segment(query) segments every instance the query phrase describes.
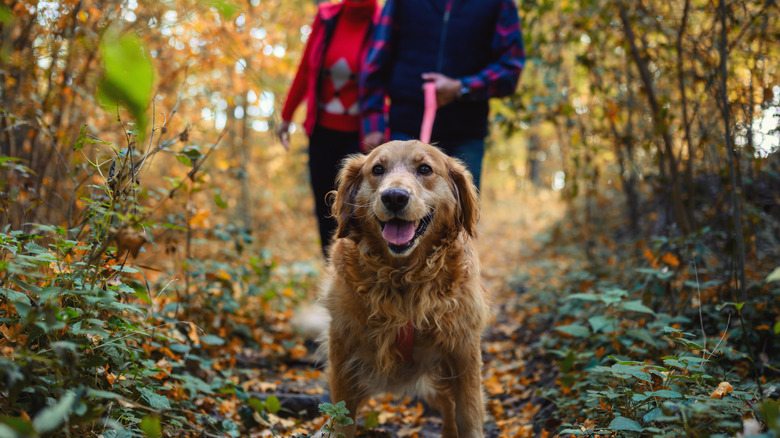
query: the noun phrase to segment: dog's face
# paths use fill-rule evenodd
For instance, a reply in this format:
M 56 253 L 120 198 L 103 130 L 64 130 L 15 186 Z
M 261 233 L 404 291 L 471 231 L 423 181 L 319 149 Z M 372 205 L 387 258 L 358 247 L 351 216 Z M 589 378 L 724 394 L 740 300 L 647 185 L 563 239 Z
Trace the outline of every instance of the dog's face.
M 393 257 L 404 257 L 413 253 L 415 249 L 456 227 L 474 236 L 478 214 L 478 198 L 471 175 L 461 162 L 448 156 L 435 147 L 413 140 L 390 142 L 375 149 L 368 155 L 354 155 L 345 160 L 344 166 L 339 174 L 333 212 L 338 222 L 337 237 L 351 237 L 357 240 L 366 239 L 373 245 L 386 247 Z

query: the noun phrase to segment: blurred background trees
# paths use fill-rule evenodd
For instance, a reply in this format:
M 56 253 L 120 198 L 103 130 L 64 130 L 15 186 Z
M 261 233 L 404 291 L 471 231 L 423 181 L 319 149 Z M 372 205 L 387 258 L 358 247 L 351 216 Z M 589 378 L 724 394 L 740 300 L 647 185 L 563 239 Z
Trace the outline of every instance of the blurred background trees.
M 772 1 L 711 1 L 647 2 L 563 1 L 522 1 L 520 7 L 529 59 L 516 97 L 493 104 L 497 123 L 487 165 L 497 183 L 486 188 L 486 197 L 526 180 L 577 197 L 602 184 L 621 187 L 626 196 L 626 216 L 635 233 L 649 211 L 640 211 L 641 188 L 650 188 L 665 199 L 653 213 L 660 215 L 656 228 L 692 232 L 704 224 L 694 205 L 728 195 L 733 172 L 736 198 L 744 201 L 743 191 L 759 182 L 777 159 L 767 159 L 778 147 L 778 105 L 777 52 L 778 22 L 777 7 Z M 28 220 L 71 221 L 78 208 L 73 189 L 83 188 L 85 178 L 69 168 L 84 161 L 81 153 L 73 153 L 73 143 L 85 123 L 88 135 L 117 144 L 145 141 L 133 146 L 140 154 L 156 148 L 177 152 L 169 140 L 185 131 L 178 148 L 202 147 L 227 128 L 226 141 L 211 164 L 230 184 L 220 188 L 231 207 L 228 212 L 247 227 L 252 226 L 251 205 L 262 209 L 272 203 L 269 190 L 279 177 L 302 187 L 296 195 L 305 194 L 300 153 L 287 158 L 271 136 L 277 113 L 297 64 L 316 4 L 311 1 L 248 1 L 216 0 L 151 2 L 70 0 L 57 2 L 6 1 L 2 15 L 2 152 L 21 159 L 35 174 L 18 183 L 33 190 L 28 199 L 7 198 L 5 222 L 17 226 Z M 154 73 L 121 71 L 134 79 L 112 99 L 98 98 L 112 84 L 103 78 L 116 43 L 120 36 L 132 35 L 142 62 L 150 62 Z M 119 141 L 117 123 L 143 128 L 141 137 Z M 121 95 L 125 92 L 149 103 L 126 104 Z M 717 202 L 739 207 L 727 196 Z M 284 190 L 278 190 L 273 200 L 285 199 Z

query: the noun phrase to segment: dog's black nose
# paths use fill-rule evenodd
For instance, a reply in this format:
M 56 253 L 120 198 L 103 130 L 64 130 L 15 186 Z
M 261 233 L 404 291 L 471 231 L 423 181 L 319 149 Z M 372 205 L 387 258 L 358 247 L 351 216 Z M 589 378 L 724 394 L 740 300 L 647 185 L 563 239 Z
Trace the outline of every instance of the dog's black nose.
M 393 212 L 399 211 L 405 207 L 408 203 L 410 196 L 409 192 L 405 190 L 401 189 L 394 188 L 384 191 L 381 195 L 381 199 L 383 203 L 387 209 Z

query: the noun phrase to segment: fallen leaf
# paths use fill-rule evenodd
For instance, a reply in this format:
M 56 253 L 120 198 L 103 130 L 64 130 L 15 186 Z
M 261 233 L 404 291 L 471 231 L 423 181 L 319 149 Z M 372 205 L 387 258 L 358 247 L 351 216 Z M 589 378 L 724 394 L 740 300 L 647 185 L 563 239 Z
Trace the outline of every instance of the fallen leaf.
M 194 215 L 193 216 L 189 221 L 189 225 L 192 227 L 197 227 L 203 224 L 206 218 L 210 215 L 210 211 L 206 210 L 202 210 Z
M 307 349 L 303 346 L 299 344 L 290 349 L 290 356 L 294 359 L 300 359 L 306 356 L 308 353 Z
M 710 396 L 711 398 L 720 399 L 733 392 L 733 386 L 729 383 L 724 381 L 720 383 L 716 389 Z
M 662 261 L 667 264 L 673 267 L 678 267 L 680 264 L 678 257 L 676 255 L 669 253 L 665 253 L 661 258 Z
M 494 373 L 494 375 L 487 379 L 484 383 L 484 385 L 490 395 L 495 395 L 503 393 L 504 389 L 498 377 Z
M 109 367 L 109 365 L 107 365 L 105 371 L 106 378 L 110 385 L 113 386 L 115 381 L 117 380 L 117 376 L 115 374 L 111 373 L 108 371 Z

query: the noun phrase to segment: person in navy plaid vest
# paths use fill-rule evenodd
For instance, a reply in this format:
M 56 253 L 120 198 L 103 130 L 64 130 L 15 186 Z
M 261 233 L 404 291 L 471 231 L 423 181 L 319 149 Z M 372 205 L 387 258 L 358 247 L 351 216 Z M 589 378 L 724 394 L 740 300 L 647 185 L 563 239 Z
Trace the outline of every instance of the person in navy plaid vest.
M 479 188 L 482 163 L 488 126 L 488 98 L 510 95 L 515 92 L 525 61 L 525 53 L 517 7 L 513 0 L 387 0 L 374 32 L 360 80 L 363 93 L 361 97 L 362 128 L 364 148 L 369 150 L 388 140 L 405 140 L 419 137 L 424 109 L 423 83 L 430 80 L 436 83 L 438 109 L 432 131 L 431 142 L 466 163 Z M 389 97 L 389 114 L 384 111 Z

